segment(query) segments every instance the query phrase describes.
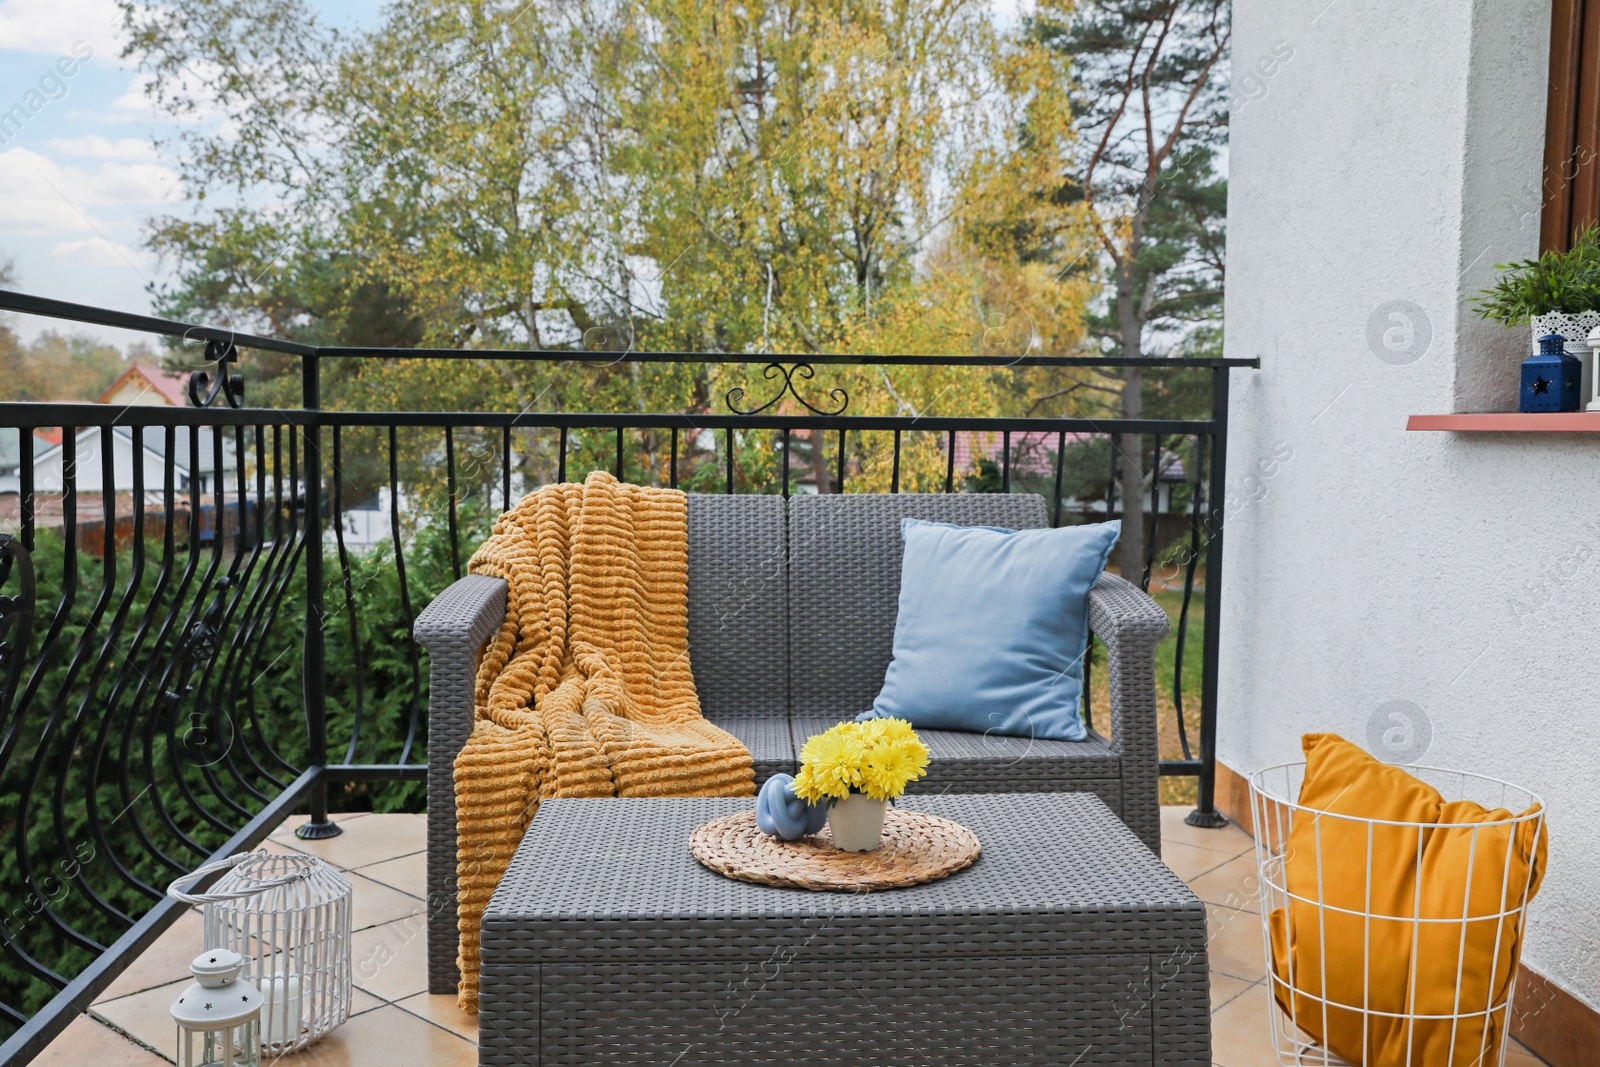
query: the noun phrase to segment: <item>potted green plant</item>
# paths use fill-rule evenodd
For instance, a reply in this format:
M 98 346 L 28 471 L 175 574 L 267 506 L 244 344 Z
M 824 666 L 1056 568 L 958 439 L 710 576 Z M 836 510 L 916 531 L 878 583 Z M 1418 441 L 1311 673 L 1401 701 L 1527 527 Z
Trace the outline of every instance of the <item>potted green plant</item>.
M 1511 327 L 1531 326 L 1530 351 L 1538 351 L 1538 338 L 1553 333 L 1566 339 L 1566 350 L 1584 362 L 1583 397 L 1593 397 L 1591 352 L 1586 343 L 1590 332 L 1600 327 L 1600 225 L 1592 225 L 1579 233 L 1570 251 L 1548 251 L 1533 259 L 1496 266 L 1502 272 L 1496 284 L 1473 299 L 1479 315 Z

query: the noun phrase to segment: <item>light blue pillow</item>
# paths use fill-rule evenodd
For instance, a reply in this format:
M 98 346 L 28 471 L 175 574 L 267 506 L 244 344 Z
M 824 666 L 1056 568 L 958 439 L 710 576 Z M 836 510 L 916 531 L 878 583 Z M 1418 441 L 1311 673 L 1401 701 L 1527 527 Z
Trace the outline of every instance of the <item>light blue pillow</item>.
M 873 709 L 859 718 L 900 717 L 919 727 L 1070 741 L 1088 737 L 1079 714 L 1083 656 L 1088 635 L 1088 593 L 1100 576 L 1121 529 L 1118 521 L 1054 529 L 1011 530 L 904 519 L 902 575 L 892 659 Z

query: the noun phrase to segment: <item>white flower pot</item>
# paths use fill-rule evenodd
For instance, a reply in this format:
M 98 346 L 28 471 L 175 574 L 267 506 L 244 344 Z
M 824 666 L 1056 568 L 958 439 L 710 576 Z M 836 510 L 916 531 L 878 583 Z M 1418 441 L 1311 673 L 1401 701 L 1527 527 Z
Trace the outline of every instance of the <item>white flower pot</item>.
M 863 794 L 852 794 L 838 802 L 829 809 L 828 821 L 834 845 L 842 850 L 855 852 L 872 851 L 879 847 L 888 801 L 872 799 Z
M 1581 359 L 1582 365 L 1580 396 L 1586 403 L 1594 394 L 1594 354 L 1587 344 L 1587 338 L 1591 331 L 1600 327 L 1600 311 L 1587 311 L 1572 314 L 1557 312 L 1532 317 L 1531 353 L 1539 352 L 1539 338 L 1552 332 L 1566 339 L 1565 349 L 1567 353 Z

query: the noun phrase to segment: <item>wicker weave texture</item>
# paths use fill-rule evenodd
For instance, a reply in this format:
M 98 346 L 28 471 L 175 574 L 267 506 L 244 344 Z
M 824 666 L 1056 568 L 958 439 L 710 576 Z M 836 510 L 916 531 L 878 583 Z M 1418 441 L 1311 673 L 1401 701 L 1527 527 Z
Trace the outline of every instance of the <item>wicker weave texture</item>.
M 1035 741 L 943 731 L 922 730 L 917 732 L 930 749 L 930 762 L 927 774 L 907 787 L 909 795 L 939 795 L 953 792 L 977 794 L 995 792 L 1019 793 L 1078 792 L 1095 794 L 1111 811 L 1121 816 L 1124 808 L 1123 759 L 1110 742 L 1094 734 L 1084 742 Z M 797 753 L 807 738 L 836 724 L 832 718 L 796 718 L 790 724 Z M 1159 836 L 1159 807 L 1156 830 Z
M 689 637 L 696 685 L 706 717 L 739 738 L 753 753 L 758 784 L 776 773 L 793 773 L 804 738 L 871 705 L 890 655 L 900 573 L 899 518 L 907 516 L 1025 528 L 1044 525 L 1047 510 L 1041 497 L 1022 495 L 852 495 L 792 498 L 787 507 L 779 497 L 689 495 Z M 1119 813 L 1152 851 L 1160 851 L 1154 646 L 1168 630 L 1165 613 L 1136 587 L 1107 574 L 1090 594 L 1090 626 L 1109 648 L 1110 738 L 1067 743 L 925 731 L 933 757 L 928 777 L 912 786 L 913 793 L 1089 791 Z M 429 776 L 430 991 L 447 993 L 455 989 L 456 846 L 453 762 L 471 728 L 473 679 L 479 652 L 505 612 L 505 591 L 500 581 L 470 574 L 448 589 L 418 617 L 416 635 L 431 654 Z M 790 684 L 799 707 L 788 711 Z
M 479 656 L 487 640 L 500 627 L 507 605 L 507 585 L 502 579 L 468 574 L 447 588 L 420 613 L 414 625 L 415 640 L 429 652 L 429 737 L 427 847 L 429 993 L 455 993 L 458 984 L 457 951 L 457 837 L 453 761 L 469 737 L 474 719 L 474 685 Z
M 731 734 L 748 748 L 754 760 L 756 783 L 758 787 L 775 774 L 782 773 L 794 774 L 797 770 L 796 751 L 792 743 L 790 727 L 786 716 L 755 718 L 747 716 L 707 716 L 708 721 Z
M 1154 966 L 1148 955 L 1097 958 L 971 958 L 932 970 L 917 961 L 873 960 L 851 963 L 801 958 L 779 965 L 755 957 L 718 972 L 685 965 L 542 965 L 545 1010 L 480 1024 L 480 1064 L 497 1067 L 537 1063 L 550 1067 L 608 1064 L 659 1067 L 673 1063 L 703 1065 L 806 1063 L 908 1067 L 1036 1064 L 1111 1067 L 1135 1064 L 1181 1067 L 1209 1063 L 1203 1056 L 1155 1056 L 1152 1017 L 1168 1003 L 1138 998 Z M 488 1024 L 499 1030 L 492 1044 L 485 1035 Z
M 1114 575 L 1104 574 L 1090 592 L 1089 615 L 1091 630 L 1107 647 L 1112 740 L 1123 756 L 1121 816 L 1153 852 L 1160 855 L 1158 731 L 1154 649 L 1170 630 L 1166 612 L 1136 586 Z
M 787 646 L 785 508 L 782 497 L 747 495 L 689 495 L 688 500 L 689 548 L 689 643 L 694 678 L 704 717 L 717 723 L 742 717 L 784 722 L 787 715 Z
M 1073 1063 L 1209 1064 L 1205 909 L 1103 804 L 1082 793 L 906 797 L 903 806 L 947 817 L 975 831 L 985 848 L 977 864 L 940 882 L 871 894 L 818 893 L 732 882 L 700 867 L 683 844 L 691 828 L 749 802 L 709 799 L 552 800 L 541 808 L 485 916 L 480 1041 L 483 1064 L 850 1062 L 880 1064 Z
M 901 519 L 911 517 L 970 525 L 988 524 L 1020 529 L 1046 526 L 1047 513 L 1044 498 L 1029 494 L 892 494 L 884 495 L 822 495 L 793 497 L 789 505 L 790 714 L 849 718 L 870 708 L 882 685 L 891 658 L 903 553 Z
M 918 792 L 949 791 L 943 787 L 956 783 L 972 785 L 962 792 L 1035 792 L 1022 783 L 1035 782 L 1052 791 L 1073 791 L 1075 782 L 1119 778 L 1123 761 L 1116 747 L 1106 739 L 1094 734 L 1080 743 L 939 730 L 920 729 L 916 732 L 930 750 L 930 764 L 927 776 L 913 784 Z M 796 753 L 806 740 L 841 721 L 835 717 L 795 716 L 790 726 Z

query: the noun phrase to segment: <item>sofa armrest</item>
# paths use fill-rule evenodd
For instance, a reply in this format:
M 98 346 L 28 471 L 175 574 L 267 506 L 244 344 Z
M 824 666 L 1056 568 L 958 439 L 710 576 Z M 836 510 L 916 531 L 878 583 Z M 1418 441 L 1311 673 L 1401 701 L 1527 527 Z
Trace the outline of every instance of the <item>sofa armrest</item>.
M 414 637 L 430 654 L 428 709 L 427 846 L 429 992 L 455 993 L 458 977 L 456 810 L 452 767 L 471 732 L 474 719 L 474 692 L 478 661 L 485 644 L 503 622 L 507 606 L 507 584 L 503 579 L 469 574 L 449 586 L 420 613 L 414 625 Z
M 1089 594 L 1089 628 L 1107 646 L 1112 742 L 1120 749 L 1123 762 L 1123 816 L 1125 821 L 1156 854 L 1160 855 L 1159 766 L 1154 648 L 1170 631 L 1167 613 L 1136 585 L 1114 575 L 1104 573 Z

